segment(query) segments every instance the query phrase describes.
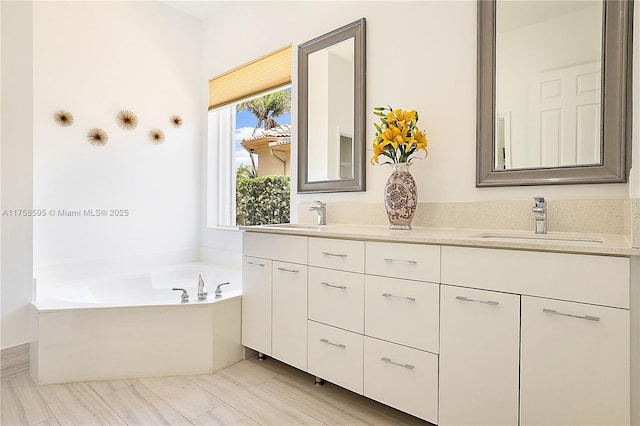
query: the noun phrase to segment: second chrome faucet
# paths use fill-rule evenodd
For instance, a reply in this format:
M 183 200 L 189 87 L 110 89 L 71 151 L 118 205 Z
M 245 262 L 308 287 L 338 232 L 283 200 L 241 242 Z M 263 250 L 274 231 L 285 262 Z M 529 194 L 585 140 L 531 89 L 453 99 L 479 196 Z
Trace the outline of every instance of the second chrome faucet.
M 546 210 L 547 204 L 543 197 L 534 197 L 535 204 L 532 210 L 535 216 L 535 221 L 534 232 L 537 234 L 547 234 L 547 214 Z

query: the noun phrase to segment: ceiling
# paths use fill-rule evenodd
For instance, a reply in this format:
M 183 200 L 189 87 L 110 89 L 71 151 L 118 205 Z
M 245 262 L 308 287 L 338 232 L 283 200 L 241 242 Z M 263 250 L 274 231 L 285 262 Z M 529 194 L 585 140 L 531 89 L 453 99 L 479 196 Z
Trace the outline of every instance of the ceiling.
M 207 20 L 215 15 L 218 10 L 222 9 L 224 2 L 217 0 L 157 0 L 162 3 L 163 3 L 200 20 Z

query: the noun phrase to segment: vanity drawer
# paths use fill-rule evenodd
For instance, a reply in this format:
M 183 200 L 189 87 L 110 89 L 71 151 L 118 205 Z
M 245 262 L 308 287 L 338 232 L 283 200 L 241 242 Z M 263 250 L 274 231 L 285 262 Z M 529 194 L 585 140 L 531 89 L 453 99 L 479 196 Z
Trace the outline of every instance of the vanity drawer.
M 266 233 L 248 232 L 243 232 L 243 254 L 247 256 L 263 258 L 287 262 L 303 264 L 307 264 L 307 237 L 299 236 L 270 234 Z
M 364 272 L 364 242 L 358 241 L 318 238 L 309 238 L 309 265 L 314 266 L 341 270 L 362 273 Z
M 438 356 L 433 354 L 378 340 L 370 337 L 364 337 L 364 395 L 368 397 L 433 423 L 438 423 Z
M 630 262 L 628 258 L 606 256 L 496 249 L 485 249 L 442 246 L 442 283 L 527 295 L 544 297 L 624 308 L 629 308 Z
M 308 321 L 308 372 L 314 375 L 359 394 L 363 394 L 363 337 L 364 336 L 312 321 Z
M 309 267 L 308 288 L 308 311 L 309 319 L 363 334 L 364 326 L 364 275 L 353 273 L 313 267 Z
M 415 280 L 435 282 L 436 283 L 440 282 L 440 246 L 431 245 L 393 243 L 370 242 L 366 242 L 366 273 L 368 274 Z
M 439 331 L 439 285 L 430 283 L 373 276 L 366 275 L 365 280 L 365 334 L 373 337 L 432 352 L 438 353 Z

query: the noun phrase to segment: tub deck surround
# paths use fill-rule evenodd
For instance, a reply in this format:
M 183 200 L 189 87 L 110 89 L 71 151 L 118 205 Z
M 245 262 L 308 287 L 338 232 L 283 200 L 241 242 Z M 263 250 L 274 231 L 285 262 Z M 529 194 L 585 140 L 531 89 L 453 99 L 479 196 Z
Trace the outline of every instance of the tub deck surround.
M 387 226 L 373 225 L 349 225 L 341 224 L 318 226 L 311 224 L 289 226 L 263 226 L 240 227 L 242 231 L 329 238 L 395 242 L 487 248 L 498 248 L 558 252 L 623 256 L 640 256 L 640 249 L 633 248 L 628 237 L 618 234 L 584 234 L 553 232 L 542 235 L 536 235 L 531 231 L 501 231 L 482 229 L 451 229 L 416 227 L 410 230 L 391 230 Z
M 240 270 L 219 268 L 199 262 L 165 267 L 148 273 L 127 274 L 55 283 L 40 282 L 39 299 L 32 304 L 33 341 L 30 351 L 30 370 L 36 383 L 43 384 L 142 377 L 209 373 L 231 365 L 243 358 L 243 350 L 240 344 L 241 305 Z M 206 301 L 197 301 L 198 272 L 204 275 L 210 294 Z M 223 287 L 222 298 L 215 298 L 214 291 L 218 283 L 230 281 L 234 288 Z M 181 303 L 180 292 L 171 290 L 175 287 L 186 288 L 190 297 L 189 303 Z

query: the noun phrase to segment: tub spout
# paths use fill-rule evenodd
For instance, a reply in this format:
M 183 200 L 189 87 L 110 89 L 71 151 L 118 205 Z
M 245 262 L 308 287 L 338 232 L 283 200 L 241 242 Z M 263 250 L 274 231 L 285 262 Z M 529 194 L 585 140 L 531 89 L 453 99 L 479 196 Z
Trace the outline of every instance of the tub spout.
M 208 294 L 204 281 L 202 274 L 203 273 L 199 273 L 198 282 L 198 294 L 197 292 L 198 301 L 202 301 L 206 300 Z

